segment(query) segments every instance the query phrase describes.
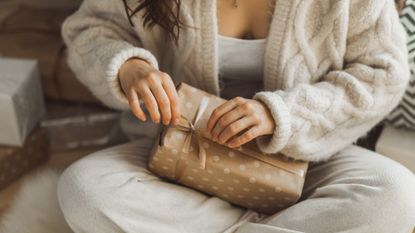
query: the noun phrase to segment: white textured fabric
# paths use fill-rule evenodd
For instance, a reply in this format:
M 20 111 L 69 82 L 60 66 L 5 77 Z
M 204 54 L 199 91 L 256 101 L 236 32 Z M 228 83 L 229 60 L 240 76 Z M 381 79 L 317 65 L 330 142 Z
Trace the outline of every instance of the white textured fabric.
M 282 153 L 292 158 L 314 161 L 325 160 L 358 139 L 384 118 L 398 103 L 403 95 L 409 79 L 409 73 L 406 42 L 406 34 L 392 0 L 363 1 L 359 0 L 325 0 L 309 1 L 278 0 L 275 8 L 267 42 L 264 63 L 264 91 L 256 93 L 253 98 L 265 102 L 274 116 L 276 128 L 273 135 L 256 139 L 261 150 L 268 153 Z M 119 109 L 129 109 L 119 85 L 115 80 L 118 70 L 123 61 L 115 62 L 113 60 L 126 57 L 117 55 L 122 51 L 134 50 L 138 52 L 131 55 L 147 59 L 151 53 L 149 61 L 157 61 L 160 69 L 170 74 L 176 83 L 183 81 L 219 96 L 218 65 L 218 33 L 216 13 L 216 1 L 194 0 L 184 0 L 181 11 L 183 23 L 192 26 L 181 31 L 177 47 L 171 42 L 165 42 L 165 31 L 157 27 L 152 29 L 144 28 L 142 24 L 142 11 L 133 18 L 136 27 L 131 27 L 126 17 L 122 1 L 106 0 L 85 0 L 79 10 L 65 21 L 63 28 L 64 39 L 69 49 L 69 62 L 80 81 L 89 87 L 92 92 L 108 106 Z M 135 1 L 129 0 L 129 4 L 133 5 Z M 139 53 L 137 48 L 142 48 Z
M 154 175 L 146 169 L 148 158 L 154 139 L 144 138 L 137 141 L 95 153 L 71 165 L 62 175 L 58 187 L 58 199 L 66 220 L 75 233 L 119 233 L 123 232 L 134 233 L 232 233 L 276 233 L 285 232 L 329 233 L 338 232 L 369 233 L 411 233 L 415 223 L 415 178 L 411 172 L 392 160 L 356 146 L 350 146 L 333 156 L 328 162 L 313 163 L 310 167 L 305 184 L 304 193 L 299 203 L 271 216 L 263 215 L 233 205 L 219 198 L 210 196 L 186 187 L 169 182 Z
M 33 172 L 25 178 L 23 183 L 19 184 L 19 188 L 8 208 L 2 210 L 2 215 L 0 221 L 0 232 L 5 233 L 73 233 L 73 232 L 66 222 L 60 209 L 56 192 L 61 171 L 57 171 L 50 169 L 42 169 L 41 171 Z
M 220 87 L 220 94 L 222 98 L 229 99 L 239 96 L 247 98 L 252 98 L 255 94 L 263 89 L 263 74 L 266 39 L 258 39 L 252 40 L 240 39 L 219 35 L 218 46 L 219 75 Z

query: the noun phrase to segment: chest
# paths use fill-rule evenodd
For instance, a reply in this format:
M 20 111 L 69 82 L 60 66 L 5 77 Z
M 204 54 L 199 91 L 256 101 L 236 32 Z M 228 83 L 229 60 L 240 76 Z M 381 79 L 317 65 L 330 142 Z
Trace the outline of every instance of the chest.
M 277 0 L 273 13 L 267 21 L 255 22 L 255 13 L 247 14 L 250 10 L 242 11 L 243 7 L 249 8 L 250 5 L 242 5 L 242 1 L 246 3 L 254 0 L 241 0 L 240 13 L 233 9 L 233 0 L 191 0 L 192 4 L 184 5 L 186 10 L 183 14 L 184 23 L 193 26 L 182 30 L 178 46 L 154 43 L 154 48 L 149 50 L 159 52 L 157 57 L 160 61 L 161 68 L 176 78 L 177 82 L 183 81 L 214 94 L 220 95 L 219 73 L 223 59 L 223 48 L 220 43 L 219 36 L 232 37 L 236 39 L 248 39 L 249 33 L 253 35 L 251 39 L 259 39 L 266 38 L 262 55 L 263 87 L 265 91 L 290 88 L 300 83 L 316 82 L 331 69 L 341 69 L 342 63 L 334 64 L 334 60 L 329 56 L 333 54 L 343 56 L 346 42 L 346 33 L 338 26 L 347 25 L 348 15 L 347 10 L 342 13 L 331 13 L 339 16 L 337 21 L 332 30 L 327 30 L 333 23 L 325 19 L 330 7 L 321 9 L 313 5 L 313 10 L 304 15 L 304 11 L 297 12 L 298 4 L 311 5 L 308 1 Z M 258 34 L 256 27 L 248 27 L 251 25 L 266 25 L 270 27 Z M 238 57 L 246 57 L 251 66 L 253 54 Z M 334 38 L 336 47 L 328 47 L 325 43 L 332 42 Z M 153 43 L 154 40 L 147 38 L 143 44 Z M 226 1 L 226 10 L 222 7 Z M 335 4 L 343 4 L 342 0 Z M 328 48 L 333 49 L 329 54 Z M 239 71 L 242 66 L 238 66 Z M 333 33 L 337 36 L 332 37 Z M 264 0 L 255 0 L 259 2 Z
M 218 0 L 216 5 L 217 11 L 218 31 L 220 35 L 237 38 L 248 39 L 258 39 L 267 37 L 272 16 L 276 0 Z

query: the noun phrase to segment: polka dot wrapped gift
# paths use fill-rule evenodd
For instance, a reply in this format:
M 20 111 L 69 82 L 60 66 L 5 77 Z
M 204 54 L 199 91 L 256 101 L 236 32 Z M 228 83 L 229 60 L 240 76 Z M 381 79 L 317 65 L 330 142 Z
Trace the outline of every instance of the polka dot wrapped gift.
M 261 152 L 253 140 L 237 149 L 230 148 L 210 140 L 209 135 L 206 131 L 207 122 L 213 110 L 218 106 L 226 101 L 216 96 L 190 86 L 182 82 L 177 88 L 180 99 L 182 117 L 179 126 L 163 126 L 159 132 L 157 140 L 151 154 L 148 164 L 149 170 L 161 177 L 223 199 L 237 205 L 267 214 L 272 214 L 293 204 L 300 198 L 308 166 L 306 162 L 291 160 L 279 154 L 266 154 Z

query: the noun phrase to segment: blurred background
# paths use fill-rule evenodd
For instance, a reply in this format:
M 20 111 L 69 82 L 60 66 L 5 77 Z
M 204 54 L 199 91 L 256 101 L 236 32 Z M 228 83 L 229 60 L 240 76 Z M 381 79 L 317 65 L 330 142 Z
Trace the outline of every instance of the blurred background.
M 90 153 L 140 137 L 140 133 L 153 128 L 150 123 L 140 123 L 128 112 L 114 111 L 102 105 L 76 78 L 66 63 L 66 48 L 61 37 L 60 30 L 62 22 L 79 7 L 81 0 L 0 0 L 0 161 L 0 232 L 30 232 L 24 230 L 10 231 L 18 219 L 26 218 L 29 222 L 43 221 L 45 229 L 50 229 L 54 223 L 59 230 L 42 232 L 71 232 L 60 227 L 65 223 L 55 220 L 52 224 L 52 218 L 56 218 L 56 212 L 50 212 L 49 217 L 37 218 L 24 213 L 25 195 L 37 193 L 45 197 L 54 192 L 56 181 L 61 171 L 73 162 Z M 413 76 L 402 102 L 386 119 L 355 143 L 394 159 L 415 171 L 415 80 Z M 408 32 L 408 47 L 411 69 L 415 70 L 414 60 L 415 46 L 415 5 L 413 0 L 397 2 L 401 11 L 401 20 Z M 25 204 L 39 213 L 47 214 L 44 204 L 58 211 L 56 196 L 36 204 L 30 203 Z M 50 187 L 49 194 L 45 195 L 35 187 Z M 50 170 L 54 174 L 54 178 L 50 178 Z M 49 172 L 47 177 L 44 172 Z

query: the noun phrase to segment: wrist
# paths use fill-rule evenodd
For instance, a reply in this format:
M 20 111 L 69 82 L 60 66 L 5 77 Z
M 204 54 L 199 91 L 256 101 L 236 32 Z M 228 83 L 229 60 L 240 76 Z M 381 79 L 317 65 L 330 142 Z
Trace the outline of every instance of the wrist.
M 118 74 L 118 80 L 122 89 L 124 93 L 125 95 L 126 93 L 125 87 L 129 86 L 129 82 L 131 82 L 131 78 L 139 74 L 139 76 L 146 74 L 150 72 L 155 69 L 150 63 L 143 59 L 138 58 L 134 57 L 135 58 L 128 59 L 120 68 Z
M 138 57 L 134 57 L 132 58 L 127 60 L 120 68 L 118 77 L 124 77 L 125 74 L 128 73 L 128 69 L 129 70 L 133 67 L 140 67 L 144 69 L 154 69 L 150 63 L 143 59 L 137 58 Z

